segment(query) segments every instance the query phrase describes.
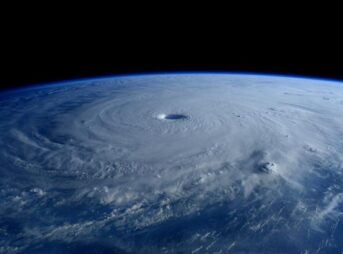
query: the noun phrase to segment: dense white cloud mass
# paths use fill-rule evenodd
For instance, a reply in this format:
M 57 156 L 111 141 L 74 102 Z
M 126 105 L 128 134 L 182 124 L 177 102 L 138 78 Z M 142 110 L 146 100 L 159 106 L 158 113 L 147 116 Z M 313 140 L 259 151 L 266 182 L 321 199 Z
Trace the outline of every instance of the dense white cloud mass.
M 254 75 L 183 74 L 179 75 L 161 75 L 133 76 L 69 83 L 29 89 L 0 95 L 0 253 L 61 253 L 91 251 L 102 253 L 313 253 L 338 252 L 343 249 L 342 237 L 343 187 L 343 83 L 317 80 Z

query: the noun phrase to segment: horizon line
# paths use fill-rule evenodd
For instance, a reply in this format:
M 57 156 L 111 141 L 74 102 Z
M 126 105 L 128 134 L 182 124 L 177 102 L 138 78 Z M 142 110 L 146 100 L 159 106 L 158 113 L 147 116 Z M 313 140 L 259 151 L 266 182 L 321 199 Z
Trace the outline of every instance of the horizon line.
M 39 88 L 50 87 L 62 85 L 68 83 L 76 83 L 86 81 L 94 81 L 111 79 L 116 78 L 132 77 L 133 76 L 137 77 L 142 76 L 152 76 L 183 75 L 191 74 L 194 75 L 234 75 L 257 76 L 282 77 L 287 78 L 299 79 L 314 80 L 331 82 L 336 83 L 343 83 L 343 79 L 332 78 L 328 78 L 317 76 L 308 75 L 292 74 L 260 72 L 221 71 L 164 71 L 159 72 L 138 72 L 119 74 L 113 74 L 94 76 L 82 78 L 61 79 L 56 81 L 46 82 L 40 82 L 33 84 L 29 84 L 13 88 L 4 89 L 0 90 L 0 93 L 15 92 L 23 91 L 28 90 Z

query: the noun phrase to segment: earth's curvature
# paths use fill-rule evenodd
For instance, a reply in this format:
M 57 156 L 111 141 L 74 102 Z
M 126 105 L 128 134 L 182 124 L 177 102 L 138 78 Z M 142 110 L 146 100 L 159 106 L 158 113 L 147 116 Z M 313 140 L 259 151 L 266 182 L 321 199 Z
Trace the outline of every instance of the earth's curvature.
M 343 247 L 343 83 L 311 79 L 256 75 L 230 74 L 169 74 L 156 75 L 126 76 L 37 87 L 0 94 L 0 253 L 342 253 Z

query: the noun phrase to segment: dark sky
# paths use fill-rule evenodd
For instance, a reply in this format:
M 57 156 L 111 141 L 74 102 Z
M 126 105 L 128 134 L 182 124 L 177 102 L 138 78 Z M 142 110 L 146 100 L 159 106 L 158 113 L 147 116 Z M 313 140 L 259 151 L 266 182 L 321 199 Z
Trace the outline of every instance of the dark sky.
M 263 73 L 301 75 L 326 78 L 343 79 L 343 56 L 341 47 L 339 42 L 326 36 L 324 40 L 319 40 L 320 36 L 315 32 L 309 35 L 307 30 L 301 30 L 294 34 L 287 33 L 283 30 L 277 31 L 261 31 L 258 27 L 254 27 L 249 31 L 235 31 L 231 28 L 224 31 L 210 27 L 188 27 L 181 30 L 174 30 L 170 27 L 158 28 L 153 30 L 148 26 L 123 27 L 117 26 L 112 28 L 104 27 L 91 27 L 91 23 L 68 27 L 66 23 L 61 27 L 57 24 L 36 29 L 37 24 L 43 24 L 45 20 L 40 20 L 36 25 L 32 24 L 18 28 L 8 27 L 8 31 L 2 32 L 0 89 L 10 89 L 29 85 L 73 79 L 131 73 L 194 71 L 256 72 Z

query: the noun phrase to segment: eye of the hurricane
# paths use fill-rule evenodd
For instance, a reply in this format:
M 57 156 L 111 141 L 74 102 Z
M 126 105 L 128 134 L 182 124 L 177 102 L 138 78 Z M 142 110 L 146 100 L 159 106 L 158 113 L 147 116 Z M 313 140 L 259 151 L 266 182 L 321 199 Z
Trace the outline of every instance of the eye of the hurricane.
M 158 119 L 163 120 L 185 120 L 189 118 L 187 115 L 181 114 L 161 114 L 157 116 Z

